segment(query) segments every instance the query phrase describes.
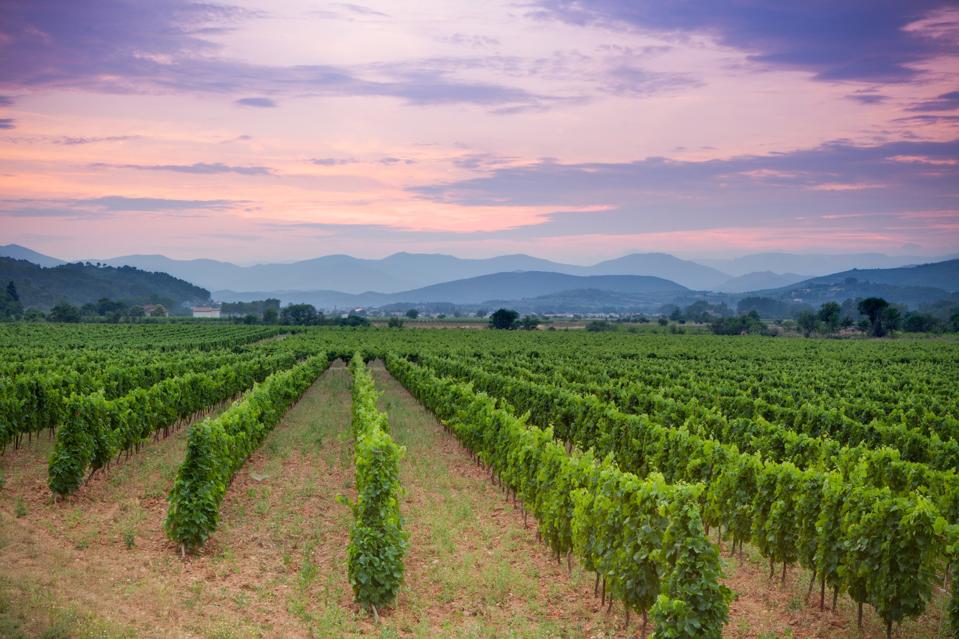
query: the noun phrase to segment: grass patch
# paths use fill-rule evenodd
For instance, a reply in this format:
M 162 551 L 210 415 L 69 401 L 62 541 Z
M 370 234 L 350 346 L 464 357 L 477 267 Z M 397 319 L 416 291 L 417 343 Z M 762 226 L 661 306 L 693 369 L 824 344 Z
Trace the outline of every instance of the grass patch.
M 7 639 L 25 639 L 29 638 L 52 639 L 123 639 L 135 637 L 136 633 L 132 630 L 106 621 L 89 612 L 80 610 L 76 607 L 63 605 L 56 601 L 47 588 L 20 580 L 15 582 L 5 577 L 0 577 L 0 637 Z

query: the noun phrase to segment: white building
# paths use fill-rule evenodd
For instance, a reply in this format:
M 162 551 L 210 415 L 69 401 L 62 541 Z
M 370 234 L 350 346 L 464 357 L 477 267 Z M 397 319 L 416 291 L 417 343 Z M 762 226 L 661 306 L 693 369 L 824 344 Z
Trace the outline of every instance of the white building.
M 197 318 L 220 318 L 221 316 L 219 307 L 202 306 L 192 307 L 192 317 Z

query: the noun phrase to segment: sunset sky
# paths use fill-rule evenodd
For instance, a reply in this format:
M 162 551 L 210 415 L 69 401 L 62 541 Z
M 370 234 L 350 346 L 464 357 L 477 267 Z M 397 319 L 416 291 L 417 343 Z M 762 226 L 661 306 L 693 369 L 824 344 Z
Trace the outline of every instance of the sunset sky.
M 286 0 L 200 4 L 175 0 L 64 1 L 4 0 L 0 4 L 0 239 L 68 259 L 147 253 L 248 262 L 302 259 L 335 252 L 375 258 L 397 251 L 438 252 L 475 257 L 518 252 L 583 264 L 636 251 L 666 251 L 683 256 L 729 256 L 761 251 L 822 252 L 876 251 L 934 256 L 959 251 L 959 2 L 858 0 L 659 2 L 633 0 L 482 2 L 460 0 L 370 1 L 359 4 Z

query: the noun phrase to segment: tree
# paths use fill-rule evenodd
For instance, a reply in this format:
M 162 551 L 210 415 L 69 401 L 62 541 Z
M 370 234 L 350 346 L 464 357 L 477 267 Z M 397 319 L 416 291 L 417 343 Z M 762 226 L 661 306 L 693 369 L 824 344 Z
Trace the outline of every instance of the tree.
M 0 296 L 0 318 L 7 318 L 18 319 L 22 316 L 23 310 L 19 297 L 13 282 L 11 280 L 5 290 Z
M 802 311 L 797 318 L 797 324 L 805 337 L 809 337 L 816 329 L 818 324 L 817 316 L 813 313 L 809 311 Z
M 883 324 L 883 313 L 889 308 L 889 304 L 885 299 L 877 297 L 870 297 L 860 301 L 857 307 L 860 313 L 868 318 L 870 325 L 871 334 L 876 337 L 881 337 L 885 335 L 887 331 Z
M 717 318 L 710 325 L 712 332 L 718 335 L 737 335 L 763 332 L 766 327 L 755 310 L 751 310 L 748 314 L 732 317 Z
M 282 324 L 299 325 L 308 325 L 316 323 L 317 319 L 317 313 L 315 307 L 310 304 L 292 304 L 282 309 L 280 316 Z
M 841 306 L 835 302 L 827 302 L 822 304 L 817 314 L 816 318 L 825 325 L 830 333 L 835 333 L 838 329 L 841 318 Z
M 490 316 L 489 326 L 494 329 L 507 330 L 515 328 L 516 323 L 519 316 L 518 312 L 510 309 L 500 308 Z
M 277 323 L 279 315 L 277 309 L 273 308 L 267 308 L 263 313 L 263 324 L 273 324 Z
M 388 328 L 402 328 L 404 324 L 403 320 L 397 317 L 390 317 L 388 321 Z
M 903 329 L 907 332 L 931 332 L 940 329 L 940 322 L 932 314 L 912 312 L 906 315 L 903 321 Z
M 257 316 L 251 313 L 244 316 L 243 321 L 244 324 L 249 325 L 257 324 L 258 320 Z
M 893 306 L 890 306 L 884 310 L 881 317 L 882 325 L 886 332 L 889 332 L 901 329 L 902 323 L 902 315 L 899 309 Z
M 525 315 L 519 323 L 519 328 L 526 330 L 535 330 L 539 325 L 539 320 L 535 316 L 529 315 Z
M 413 320 L 417 319 L 419 315 L 419 311 L 414 308 L 410 308 L 412 309 L 407 310 L 405 314 L 406 317 Z
M 81 314 L 78 308 L 67 302 L 61 302 L 52 308 L 48 316 L 48 320 L 52 322 L 79 323 L 81 319 Z
M 145 317 L 145 312 L 142 306 L 137 305 L 130 308 L 128 312 L 128 316 L 134 320 Z
M 96 314 L 102 316 L 117 312 L 122 312 L 126 310 L 126 304 L 122 302 L 112 300 L 104 297 L 99 299 L 95 305 L 89 305 L 94 307 Z M 84 310 L 89 306 L 84 304 Z
M 370 322 L 365 316 L 354 313 L 351 312 L 346 318 L 341 318 L 337 321 L 337 325 L 355 327 L 362 327 L 369 326 Z

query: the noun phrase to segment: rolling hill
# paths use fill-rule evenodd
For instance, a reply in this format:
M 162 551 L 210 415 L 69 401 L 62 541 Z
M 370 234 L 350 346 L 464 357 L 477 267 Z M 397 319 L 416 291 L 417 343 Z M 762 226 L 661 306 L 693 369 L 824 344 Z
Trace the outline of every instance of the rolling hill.
M 513 300 L 536 297 L 577 289 L 591 289 L 632 294 L 663 295 L 673 295 L 683 293 L 689 289 L 674 282 L 657 277 L 629 275 L 607 275 L 577 276 L 551 272 L 527 271 L 499 273 L 438 284 L 414 290 L 393 294 L 397 301 L 420 302 L 450 302 L 456 304 L 474 304 L 497 299 Z
M 780 274 L 768 271 L 750 273 L 732 278 L 723 283 L 717 290 L 730 293 L 741 293 L 758 290 L 784 287 L 810 279 L 806 276 L 790 273 Z
M 714 268 L 679 258 L 663 253 L 634 253 L 612 260 L 604 261 L 586 269 L 582 274 L 599 275 L 648 275 L 660 277 L 679 283 L 688 288 L 696 290 L 717 290 L 730 279 L 728 275 Z
M 811 277 L 816 277 L 853 269 L 888 269 L 923 263 L 955 259 L 956 255 L 948 255 L 934 258 L 911 255 L 889 255 L 877 253 L 821 254 L 797 254 L 777 252 L 751 254 L 731 259 L 699 259 L 699 263 L 711 266 L 724 272 L 737 277 L 752 273 L 767 271 L 778 273 L 797 273 L 806 274 Z
M 959 292 L 959 259 L 889 269 L 853 269 L 807 280 L 800 284 L 805 285 L 836 284 L 852 280 L 903 287 L 923 287 L 936 288 L 951 292 Z
M 0 257 L 0 282 L 13 281 L 25 308 L 48 309 L 62 301 L 80 305 L 106 298 L 134 303 L 162 303 L 173 311 L 185 304 L 203 303 L 210 299 L 209 291 L 173 277 L 165 273 L 151 273 L 131 267 L 96 266 L 80 263 L 43 267 L 28 261 Z
M 346 308 L 406 303 L 449 303 L 461 305 L 475 305 L 488 303 L 492 300 L 519 300 L 567 293 L 574 290 L 589 290 L 610 292 L 642 299 L 648 302 L 671 300 L 675 296 L 690 292 L 687 288 L 662 278 L 630 275 L 579 276 L 537 271 L 499 273 L 452 281 L 395 293 L 368 292 L 354 295 L 327 290 L 269 292 L 285 303 L 309 303 L 320 308 Z M 237 292 L 224 290 L 214 292 L 215 297 L 224 301 L 246 301 L 263 298 L 268 292 Z
M 785 287 L 750 292 L 749 295 L 816 306 L 828 301 L 841 302 L 848 299 L 858 299 L 868 297 L 882 297 L 893 303 L 904 304 L 911 308 L 933 303 L 948 297 L 959 290 L 959 259 L 934 263 L 887 269 L 855 269 L 809 279 Z

